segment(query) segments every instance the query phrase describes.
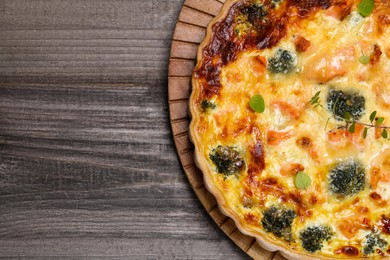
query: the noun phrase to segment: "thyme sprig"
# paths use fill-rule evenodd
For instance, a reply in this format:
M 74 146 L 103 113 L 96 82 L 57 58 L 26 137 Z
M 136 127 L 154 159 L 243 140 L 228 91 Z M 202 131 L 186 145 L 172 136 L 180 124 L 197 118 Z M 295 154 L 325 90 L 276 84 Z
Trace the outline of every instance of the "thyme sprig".
M 369 123 L 362 122 L 354 119 L 354 117 L 348 112 L 345 113 L 344 117 L 341 117 L 334 114 L 328 118 L 325 128 L 326 129 L 330 119 L 333 118 L 340 121 L 344 121 L 345 125 L 344 128 L 348 130 L 349 133 L 355 133 L 356 125 L 364 126 L 363 134 L 363 138 L 366 139 L 368 132 L 368 130 L 373 128 L 382 130 L 381 135 L 382 138 L 387 139 L 388 137 L 388 131 L 387 131 L 390 127 L 383 124 L 385 117 L 377 117 L 377 111 L 373 111 L 369 117 Z M 311 100 L 307 103 L 315 107 L 320 107 L 327 111 L 327 108 L 320 103 L 320 97 L 321 91 L 319 91 L 310 99 Z

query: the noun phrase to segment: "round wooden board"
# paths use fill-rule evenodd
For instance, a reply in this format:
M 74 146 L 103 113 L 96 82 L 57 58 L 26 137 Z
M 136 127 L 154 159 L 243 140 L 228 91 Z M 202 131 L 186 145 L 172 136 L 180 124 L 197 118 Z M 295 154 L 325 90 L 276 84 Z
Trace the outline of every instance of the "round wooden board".
M 195 65 L 198 46 L 205 36 L 207 26 L 212 19 L 218 14 L 225 0 L 186 0 L 180 13 L 173 36 L 168 75 L 169 102 L 170 118 L 176 148 L 183 168 L 196 194 L 207 211 L 221 229 L 243 250 L 251 257 L 255 259 L 267 259 L 282 260 L 286 259 L 278 253 L 267 251 L 259 246 L 254 238 L 242 234 L 231 219 L 222 214 L 218 207 L 215 199 L 207 190 L 204 185 L 202 173 L 195 165 L 193 157 L 193 146 L 189 140 L 188 131 L 189 124 L 188 109 L 188 101 L 191 90 L 191 79 L 192 71 Z

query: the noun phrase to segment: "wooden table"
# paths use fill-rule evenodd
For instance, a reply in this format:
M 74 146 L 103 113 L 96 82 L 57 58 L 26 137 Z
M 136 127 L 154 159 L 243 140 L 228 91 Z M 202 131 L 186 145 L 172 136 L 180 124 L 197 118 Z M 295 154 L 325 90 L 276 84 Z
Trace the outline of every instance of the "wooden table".
M 249 258 L 219 228 L 206 213 L 191 188 L 177 158 L 169 122 L 167 84 L 168 59 L 172 34 L 183 0 L 0 0 L 0 257 L 73 258 L 180 259 L 245 259 Z

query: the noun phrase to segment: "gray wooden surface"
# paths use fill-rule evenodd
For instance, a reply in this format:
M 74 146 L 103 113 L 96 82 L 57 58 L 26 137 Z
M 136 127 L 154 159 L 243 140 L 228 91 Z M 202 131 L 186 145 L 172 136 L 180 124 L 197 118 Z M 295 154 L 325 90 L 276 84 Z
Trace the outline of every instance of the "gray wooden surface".
M 173 145 L 168 113 L 167 80 L 168 59 L 172 34 L 183 0 L 0 0 L 0 257 L 51 258 L 55 257 L 70 258 L 175 259 L 247 259 L 246 255 L 223 234 L 207 214 L 194 194 L 181 168 Z

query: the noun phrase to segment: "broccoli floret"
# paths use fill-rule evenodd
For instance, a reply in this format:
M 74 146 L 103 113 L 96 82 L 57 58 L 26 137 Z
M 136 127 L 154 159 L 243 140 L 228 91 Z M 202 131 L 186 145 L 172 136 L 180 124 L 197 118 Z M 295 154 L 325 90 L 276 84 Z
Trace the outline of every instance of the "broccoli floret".
M 374 249 L 377 248 L 383 249 L 386 245 L 387 247 L 387 243 L 384 239 L 380 238 L 378 234 L 372 233 L 366 236 L 366 240 L 363 246 L 363 251 L 364 255 L 368 255 L 372 253 L 374 253 Z
M 329 187 L 332 192 L 339 195 L 348 196 L 356 194 L 365 188 L 366 183 L 365 170 L 363 166 L 358 162 L 350 159 L 337 164 L 334 168 L 330 170 L 329 175 Z
M 267 15 L 268 13 L 264 6 L 260 3 L 251 3 L 249 4 L 244 6 L 240 8 L 241 13 L 247 17 L 248 22 L 254 26 L 254 28 L 258 29 L 259 30 L 265 27 L 266 25 L 268 20 L 267 19 Z
M 277 208 L 276 206 L 272 206 L 263 212 L 262 225 L 265 231 L 268 232 L 273 233 L 275 236 L 280 237 L 289 242 L 293 241 L 292 233 L 291 229 L 291 225 L 293 221 L 296 217 L 295 211 L 291 209 L 281 208 Z
M 343 120 L 347 112 L 351 115 L 354 120 L 359 120 L 363 114 L 365 110 L 365 98 L 357 93 L 355 92 L 350 92 L 332 89 L 331 88 L 329 92 L 327 99 L 327 107 L 330 111 L 330 112 L 334 114 L 337 120 Z
M 292 53 L 287 50 L 283 49 L 279 49 L 275 54 L 274 56 L 268 59 L 268 69 L 273 73 L 282 73 L 286 74 L 292 71 L 293 69 L 296 65 L 296 59 Z
M 322 248 L 324 242 L 329 240 L 333 234 L 333 233 L 330 228 L 331 227 L 323 226 L 311 226 L 309 227 L 308 227 L 304 230 L 300 232 L 300 239 L 302 243 L 302 247 L 307 251 L 312 253 Z
M 216 105 L 212 102 L 207 100 L 203 100 L 201 103 L 201 108 L 203 112 L 207 112 L 208 111 L 216 108 Z
M 209 154 L 210 158 L 216 166 L 217 168 L 217 172 L 220 173 L 225 174 L 225 176 L 229 176 L 230 175 L 239 173 L 243 168 L 245 164 L 244 160 L 239 152 L 237 151 L 232 147 L 222 146 L 221 145 L 211 151 L 213 152 Z

